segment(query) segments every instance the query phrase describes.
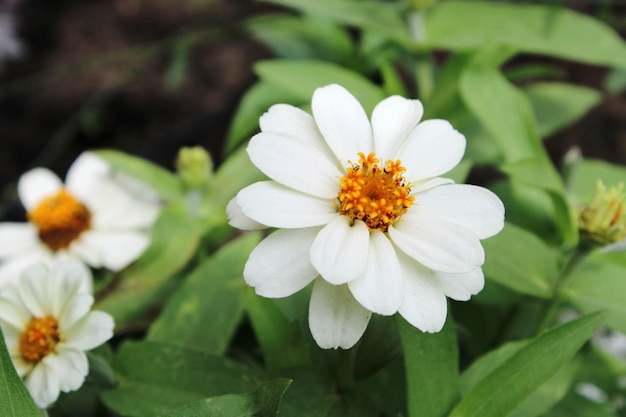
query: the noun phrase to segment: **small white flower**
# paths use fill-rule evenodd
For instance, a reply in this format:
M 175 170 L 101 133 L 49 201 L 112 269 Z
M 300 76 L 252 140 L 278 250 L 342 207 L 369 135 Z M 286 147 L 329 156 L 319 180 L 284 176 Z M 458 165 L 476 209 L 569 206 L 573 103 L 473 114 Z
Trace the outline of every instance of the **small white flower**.
M 447 315 L 446 296 L 456 300 L 467 300 L 483 288 L 484 252 L 479 240 L 497 234 L 503 228 L 504 208 L 498 197 L 487 189 L 470 185 L 455 185 L 452 180 L 439 177 L 456 166 L 464 154 L 466 139 L 445 120 L 420 121 L 424 109 L 419 101 L 392 96 L 379 103 L 373 111 L 371 123 L 359 102 L 343 87 L 331 85 L 315 90 L 312 101 L 312 116 L 296 107 L 282 104 L 273 106 L 260 120 L 261 132 L 251 139 L 247 150 L 252 162 L 272 180 L 255 183 L 240 191 L 227 209 L 232 226 L 255 230 L 259 225 L 281 229 L 270 235 L 253 250 L 245 266 L 244 277 L 260 296 L 285 298 L 314 281 L 309 310 L 309 323 L 314 339 L 323 348 L 349 348 L 359 340 L 366 328 L 372 312 L 383 315 L 399 313 L 414 326 L 426 332 L 440 331 Z
M 156 202 L 136 197 L 111 171 L 110 166 L 102 159 L 88 152 L 82 154 L 73 164 L 68 171 L 65 184 L 50 170 L 43 168 L 36 168 L 22 175 L 18 184 L 18 191 L 21 202 L 27 211 L 28 223 L 0 222 L 0 285 L 15 281 L 23 269 L 30 264 L 41 261 L 48 262 L 54 258 L 62 257 L 76 259 L 96 268 L 105 267 L 114 271 L 122 269 L 144 252 L 149 243 L 149 230 L 160 210 Z
M 17 284 L 9 284 L 0 291 L 0 323 L 10 355 L 18 374 L 24 379 L 25 384 L 38 407 L 45 408 L 56 401 L 61 391 L 66 392 L 77 390 L 83 383 L 88 371 L 88 363 L 85 351 L 95 348 L 112 337 L 114 324 L 111 316 L 103 312 L 90 310 L 94 298 L 80 288 L 85 279 L 83 266 L 78 261 L 57 262 L 50 270 L 45 264 L 35 264 L 26 269 Z

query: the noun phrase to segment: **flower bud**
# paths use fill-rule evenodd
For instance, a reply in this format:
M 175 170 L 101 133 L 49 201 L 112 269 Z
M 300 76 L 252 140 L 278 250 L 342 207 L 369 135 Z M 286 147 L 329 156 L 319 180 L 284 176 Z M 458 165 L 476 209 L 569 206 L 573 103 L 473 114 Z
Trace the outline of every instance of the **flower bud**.
M 624 184 L 622 183 L 607 189 L 602 181 L 598 180 L 595 194 L 591 203 L 581 206 L 579 213 L 579 228 L 582 239 L 594 244 L 598 244 L 603 246 L 621 241 L 626 237 L 626 195 L 624 192 Z
M 207 184 L 212 175 L 213 165 L 212 160 L 208 152 L 201 147 L 197 146 L 195 147 L 184 147 L 180 149 L 176 162 L 176 168 L 178 174 L 186 186 L 191 189 L 200 188 Z

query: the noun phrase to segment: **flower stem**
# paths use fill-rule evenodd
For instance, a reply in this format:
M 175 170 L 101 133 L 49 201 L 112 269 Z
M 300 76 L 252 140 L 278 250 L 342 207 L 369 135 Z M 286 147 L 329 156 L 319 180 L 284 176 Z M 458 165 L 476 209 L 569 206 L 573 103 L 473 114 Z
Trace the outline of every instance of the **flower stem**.
M 416 73 L 416 79 L 418 90 L 418 96 L 423 101 L 427 101 L 433 93 L 434 87 L 433 63 L 430 55 L 428 51 L 417 52 Z M 409 14 L 408 19 L 409 29 L 416 44 L 421 44 L 426 40 L 426 36 L 423 11 L 414 11 Z
M 336 376 L 338 393 L 344 393 L 349 391 L 352 389 L 354 382 L 354 362 L 356 349 L 339 349 L 338 354 L 337 372 Z
M 547 301 L 542 310 L 535 335 L 539 335 L 545 331 L 554 318 L 558 307 L 562 300 L 565 292 L 571 283 L 575 275 L 574 273 L 586 259 L 590 251 L 586 245 L 579 245 L 571 255 L 565 264 L 553 286 L 553 295 L 552 299 Z

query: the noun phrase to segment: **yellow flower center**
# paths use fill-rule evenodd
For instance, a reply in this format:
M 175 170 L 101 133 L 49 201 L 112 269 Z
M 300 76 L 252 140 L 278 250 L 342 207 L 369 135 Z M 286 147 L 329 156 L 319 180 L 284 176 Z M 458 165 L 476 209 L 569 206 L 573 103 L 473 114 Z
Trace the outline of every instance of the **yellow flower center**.
M 407 211 L 413 203 L 414 197 L 410 196 L 410 189 L 402 175 L 406 168 L 401 165 L 401 161 L 388 160 L 383 169 L 379 164 L 379 160 L 372 151 L 366 156 L 360 151 L 358 164 L 352 163 L 351 167 L 347 168 L 347 174 L 340 181 L 340 191 L 338 197 L 340 214 L 345 215 L 352 219 L 362 220 L 370 230 L 376 229 L 386 232 L 390 225 Z
M 28 323 L 25 330 L 20 336 L 20 351 L 21 355 L 25 361 L 35 364 L 39 363 L 44 357 L 54 350 L 60 339 L 58 331 L 58 323 L 56 319 L 50 316 L 47 316 L 42 318 L 34 317 Z
M 91 218 L 91 214 L 87 208 L 78 200 L 64 189 L 61 189 L 58 193 L 41 201 L 37 207 L 27 213 L 27 218 L 37 226 L 40 240 L 48 246 L 51 250 L 55 251 L 66 248 L 82 233 L 90 228 Z

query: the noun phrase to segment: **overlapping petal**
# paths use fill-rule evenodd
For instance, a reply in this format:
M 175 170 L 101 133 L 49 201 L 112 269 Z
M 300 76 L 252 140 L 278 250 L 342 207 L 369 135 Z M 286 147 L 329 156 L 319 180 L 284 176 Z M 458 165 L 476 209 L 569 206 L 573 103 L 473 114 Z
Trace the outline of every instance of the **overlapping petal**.
M 240 191 L 237 196 L 237 204 L 245 216 L 257 222 L 270 227 L 287 228 L 299 228 L 317 226 L 325 224 L 338 216 L 332 200 L 322 199 L 298 192 L 273 181 L 265 181 L 253 184 Z
M 231 226 L 241 230 L 259 230 L 268 227 L 251 219 L 245 216 L 237 203 L 237 198 L 233 197 L 228 203 L 226 209 L 227 214 L 228 218 L 228 222 Z
M 448 121 L 434 119 L 421 122 L 410 132 L 406 141 L 394 158 L 401 160 L 406 170 L 405 177 L 411 182 L 439 176 L 449 171 L 457 165 L 461 160 L 465 150 L 466 142 L 465 137 L 453 128 Z
M 400 305 L 404 289 L 404 281 L 394 248 L 385 234 L 379 231 L 372 231 L 370 235 L 370 243 L 368 256 L 365 262 L 365 269 L 361 275 L 348 283 L 350 290 L 355 298 L 362 306 L 375 313 L 383 315 L 391 315 L 395 313 Z
M 356 162 L 359 152 L 364 152 L 366 155 L 374 149 L 371 125 L 365 112 L 358 100 L 344 88 L 335 84 L 315 89 L 312 100 L 312 110 L 315 121 L 321 133 L 329 146 L 341 164 L 345 166 L 350 161 Z
M 262 132 L 252 138 L 247 149 L 251 161 L 265 174 L 272 179 L 284 185 L 301 192 L 325 199 L 331 199 L 337 197 L 337 179 L 344 175 L 328 160 L 326 156 L 314 148 L 309 147 L 282 135 L 271 132 Z
M 249 285 L 255 288 L 257 294 L 266 297 L 275 298 L 288 296 L 300 290 L 310 283 L 318 275 L 309 258 L 309 251 L 312 243 L 320 229 L 319 227 L 300 229 L 288 229 L 278 230 L 263 240 L 251 253 L 244 269 L 244 278 Z
M 324 279 L 318 278 L 314 284 L 309 307 L 309 326 L 314 339 L 319 346 L 326 349 L 333 348 L 348 349 L 355 345 L 364 333 L 372 313 L 359 304 L 354 298 L 346 285 L 337 286 L 327 283 Z
M 369 252 L 369 232 L 366 225 L 361 221 L 352 222 L 345 216 L 336 216 L 332 221 L 322 228 L 312 243 L 310 251 L 310 259 L 312 264 L 322 277 L 331 284 L 338 285 L 351 281 L 361 275 L 365 268 L 365 261 Z
M 406 139 L 408 134 L 417 124 L 423 115 L 423 108 L 422 103 L 418 100 L 412 100 L 397 96 L 392 96 L 383 100 L 374 108 L 371 121 L 373 133 L 375 152 L 381 161 L 386 161 L 393 158 L 395 153 L 400 146 Z
M 43 199 L 55 194 L 63 187 L 63 184 L 56 174 L 45 168 L 35 168 L 22 175 L 18 182 L 18 194 L 21 201 L 26 210 L 30 210 L 37 206 Z
M 441 272 L 436 273 L 437 277 L 440 281 L 443 289 L 447 297 L 451 298 L 458 301 L 466 301 L 470 299 L 472 295 L 476 295 L 483 289 L 485 281 L 482 269 L 479 267 L 470 272 L 461 274 L 453 274 Z

